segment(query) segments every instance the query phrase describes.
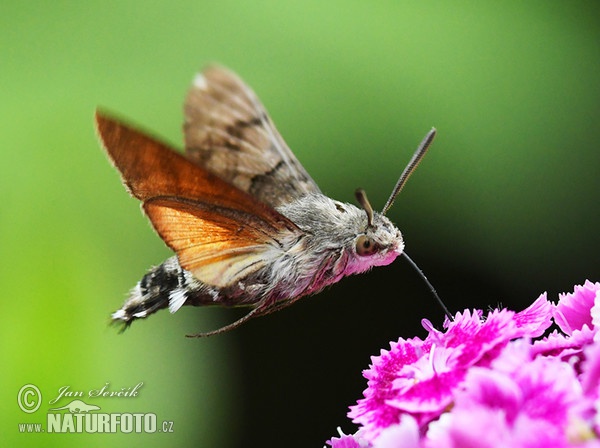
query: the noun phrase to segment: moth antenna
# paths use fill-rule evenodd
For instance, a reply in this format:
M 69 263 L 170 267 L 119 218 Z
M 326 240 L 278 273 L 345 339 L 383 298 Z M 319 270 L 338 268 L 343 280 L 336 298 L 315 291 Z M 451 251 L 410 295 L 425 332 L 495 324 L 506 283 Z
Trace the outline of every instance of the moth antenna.
M 436 129 L 432 128 L 422 141 L 404 170 L 398 180 L 389 198 L 383 208 L 381 213 L 384 214 L 390 209 L 396 197 L 402 189 L 410 176 L 415 170 L 426 153 L 436 134 Z
M 435 289 L 423 272 L 413 260 L 408 256 L 406 252 L 401 253 L 405 258 L 417 272 L 426 284 L 449 320 L 453 322 L 453 316 L 443 302 L 437 293 Z
M 374 212 L 372 207 L 367 197 L 366 192 L 362 188 L 358 188 L 355 192 L 355 196 L 357 200 L 361 206 L 365 211 L 367 215 L 368 221 L 368 225 L 370 228 L 373 224 L 373 220 Z

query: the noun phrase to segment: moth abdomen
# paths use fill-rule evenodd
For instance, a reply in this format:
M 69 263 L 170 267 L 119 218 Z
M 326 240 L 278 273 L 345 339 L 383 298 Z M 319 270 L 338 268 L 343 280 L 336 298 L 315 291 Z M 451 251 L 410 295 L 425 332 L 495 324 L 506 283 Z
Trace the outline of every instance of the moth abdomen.
M 159 310 L 167 308 L 173 313 L 185 304 L 214 303 L 218 300 L 218 294 L 214 289 L 203 284 L 197 280 L 187 271 L 180 267 L 177 257 L 171 257 L 161 264 L 148 271 L 131 291 L 129 297 L 120 309 L 114 312 L 111 316 L 113 323 L 123 323 L 127 327 L 136 319 L 145 318 Z

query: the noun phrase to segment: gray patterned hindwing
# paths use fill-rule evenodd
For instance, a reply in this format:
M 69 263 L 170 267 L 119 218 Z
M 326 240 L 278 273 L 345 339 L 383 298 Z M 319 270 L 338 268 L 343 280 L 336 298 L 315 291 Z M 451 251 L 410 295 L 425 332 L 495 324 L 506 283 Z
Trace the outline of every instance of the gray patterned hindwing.
M 288 203 L 307 194 L 320 192 L 318 187 L 290 150 L 276 129 L 265 109 L 251 89 L 247 86 L 234 74 L 220 67 L 211 67 L 196 76 L 185 103 L 185 121 L 184 128 L 186 152 L 189 158 L 220 177 L 265 203 L 273 207 Z

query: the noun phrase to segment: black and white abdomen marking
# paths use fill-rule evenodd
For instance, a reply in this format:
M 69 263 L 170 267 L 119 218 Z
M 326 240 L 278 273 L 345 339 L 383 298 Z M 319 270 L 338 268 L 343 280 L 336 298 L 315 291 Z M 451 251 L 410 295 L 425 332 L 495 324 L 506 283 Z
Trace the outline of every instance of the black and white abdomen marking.
M 146 317 L 161 309 L 168 307 L 171 313 L 175 312 L 185 304 L 195 304 L 199 302 L 213 303 L 218 300 L 218 293 L 212 288 L 196 280 L 191 273 L 180 267 L 177 257 L 171 257 L 160 265 L 153 268 L 142 278 L 132 290 L 129 297 L 122 308 L 112 314 L 112 322 L 121 322 L 129 326 L 134 320 Z

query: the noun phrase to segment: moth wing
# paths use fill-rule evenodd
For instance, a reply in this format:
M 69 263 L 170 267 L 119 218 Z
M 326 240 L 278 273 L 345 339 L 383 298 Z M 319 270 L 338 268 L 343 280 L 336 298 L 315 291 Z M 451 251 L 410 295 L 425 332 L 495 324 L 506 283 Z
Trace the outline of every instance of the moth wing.
M 143 201 L 144 209 L 157 232 L 169 247 L 177 253 L 181 266 L 204 283 L 218 287 L 227 287 L 268 263 L 272 258 L 281 254 L 281 241 L 286 238 L 297 238 L 302 233 L 295 224 L 272 208 L 232 185 L 200 166 L 196 165 L 168 146 L 100 112 L 96 113 L 97 129 L 108 155 L 121 174 L 123 181 L 133 196 Z
M 232 209 L 220 209 L 209 204 L 195 201 L 183 201 L 178 198 L 155 198 L 144 202 L 144 209 L 161 238 L 177 253 L 180 264 L 197 278 L 210 285 L 225 287 L 233 285 L 250 274 L 268 265 L 284 252 L 280 241 L 287 234 L 272 228 L 270 224 L 256 216 Z
M 261 201 L 274 207 L 288 203 L 307 194 L 320 192 L 319 188 L 306 171 L 283 140 L 262 104 L 252 90 L 235 74 L 221 67 L 210 67 L 196 76 L 185 101 L 185 121 L 184 128 L 186 153 L 190 159 Z

